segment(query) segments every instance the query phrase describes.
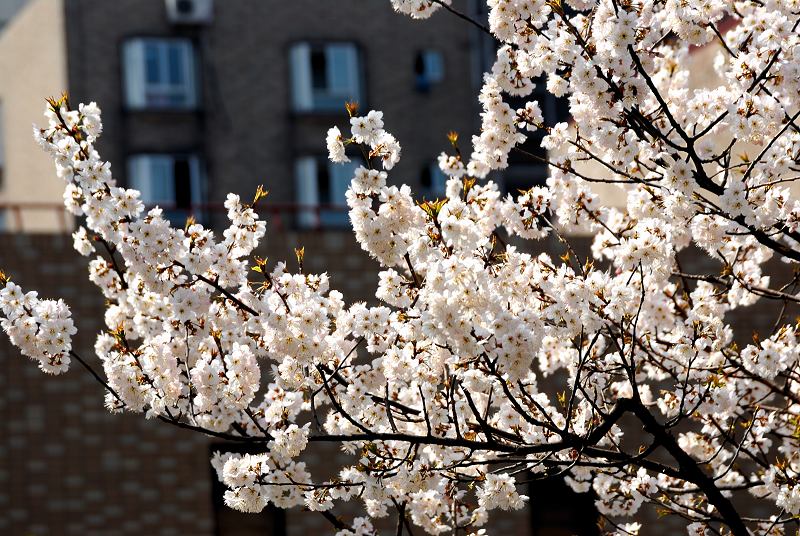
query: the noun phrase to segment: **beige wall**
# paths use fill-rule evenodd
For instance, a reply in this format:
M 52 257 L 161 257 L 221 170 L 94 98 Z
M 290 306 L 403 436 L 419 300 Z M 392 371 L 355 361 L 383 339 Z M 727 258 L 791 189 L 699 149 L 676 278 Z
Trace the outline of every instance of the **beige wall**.
M 31 124 L 43 122 L 44 97 L 57 96 L 67 88 L 67 81 L 63 0 L 33 0 L 9 24 L 0 35 L 0 104 L 3 109 L 0 127 L 4 144 L 5 164 L 3 184 L 0 188 L 0 203 L 44 203 L 59 204 L 62 198 L 63 182 L 56 177 L 51 159 L 38 147 L 31 135 Z M 14 211 L 0 210 L 5 216 L 5 229 L 17 230 L 19 216 L 26 231 L 43 232 L 61 230 L 65 222 L 72 224 L 61 210 L 52 209 L 25 209 L 17 215 Z
M 689 84 L 691 88 L 711 88 L 720 85 L 720 80 L 712 66 L 716 54 L 720 47 L 716 44 L 711 44 L 704 47 L 692 50 L 689 56 Z M 590 188 L 599 195 L 604 205 L 619 208 L 625 208 L 627 199 L 623 189 L 613 184 L 605 183 L 593 183 Z M 586 176 L 598 179 L 607 179 L 612 177 L 609 169 L 596 161 L 575 162 L 575 169 Z
M 713 89 L 724 83 L 713 67 L 716 56 L 722 48 L 718 42 L 713 42 L 705 46 L 692 50 L 688 58 L 689 84 L 690 89 Z M 593 183 L 592 188 L 601 198 L 603 203 L 607 206 L 622 208 L 626 207 L 626 196 L 622 189 L 612 184 Z M 607 168 L 593 160 L 576 164 L 576 169 L 581 173 L 589 177 L 603 179 L 610 178 L 611 174 Z M 745 143 L 737 143 L 732 150 L 733 155 L 747 154 L 752 158 L 759 154 L 762 148 Z M 719 149 L 724 149 L 731 142 L 731 137 L 727 132 L 723 132 L 714 139 L 715 146 Z M 791 183 L 791 194 L 796 197 L 800 196 L 800 183 Z M 707 170 L 713 170 L 710 165 Z M 714 196 L 706 192 L 705 195 Z

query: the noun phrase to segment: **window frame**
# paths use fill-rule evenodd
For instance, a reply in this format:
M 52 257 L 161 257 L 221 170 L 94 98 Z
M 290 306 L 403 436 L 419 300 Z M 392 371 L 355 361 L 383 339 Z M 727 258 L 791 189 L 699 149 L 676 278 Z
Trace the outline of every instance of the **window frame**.
M 199 71 L 199 59 L 195 41 L 186 37 L 149 35 L 128 37 L 122 42 L 120 52 L 122 91 L 122 100 L 124 109 L 132 111 L 145 111 L 189 112 L 198 110 L 201 102 Z M 170 79 L 170 46 L 178 45 L 183 73 L 181 83 L 172 83 L 168 81 L 148 82 L 148 45 L 155 45 L 160 63 L 159 71 L 162 79 Z M 171 99 L 176 95 L 183 97 L 184 102 L 176 102 Z
M 364 164 L 359 157 L 351 157 L 350 164 L 338 164 L 331 162 L 324 155 L 311 153 L 298 155 L 294 160 L 294 200 L 297 210 L 295 224 L 299 229 L 349 230 L 349 217 L 346 205 L 345 195 L 356 169 Z M 328 192 L 328 199 L 321 200 L 320 164 L 325 164 L 327 168 Z M 340 197 L 341 202 L 337 204 L 335 197 Z M 309 174 L 313 169 L 313 175 Z
M 437 86 L 441 85 L 444 81 L 446 76 L 446 62 L 444 53 L 438 48 L 429 47 L 418 50 L 414 57 L 414 68 L 415 88 L 418 93 L 429 93 Z M 422 70 L 418 73 L 418 67 L 421 65 Z
M 437 159 L 433 159 L 424 166 L 423 171 L 427 171 L 432 184 L 427 186 L 422 183 L 422 175 L 420 175 L 419 186 L 419 192 L 422 197 L 430 201 L 446 197 L 446 191 L 448 176 L 440 168 Z
M 312 39 L 291 42 L 286 52 L 289 87 L 289 108 L 293 113 L 301 115 L 330 115 L 342 113 L 346 101 L 357 101 L 363 109 L 366 105 L 366 60 L 364 50 L 358 42 L 353 40 L 316 40 Z M 349 88 L 338 95 L 328 89 L 327 94 L 314 88 L 314 74 L 312 70 L 312 52 L 321 48 L 326 52 L 326 68 L 330 60 L 327 56 L 332 48 L 339 47 L 343 53 L 347 50 L 355 61 L 348 75 L 351 79 Z M 332 73 L 337 74 L 338 70 L 332 71 L 327 67 L 326 77 L 330 78 Z M 324 102 L 325 98 L 330 99 L 329 104 Z M 315 96 L 315 91 L 323 94 Z M 332 80 L 328 79 L 329 86 Z
M 204 205 L 206 198 L 206 188 L 207 184 L 204 159 L 200 153 L 195 151 L 176 151 L 170 152 L 142 151 L 128 154 L 126 159 L 127 187 L 139 190 L 142 194 L 141 199 L 147 209 L 159 205 L 164 211 L 164 216 L 174 224 L 183 223 L 177 221 L 174 216 L 185 216 L 193 215 L 199 219 L 204 219 Z M 148 169 L 146 178 L 140 174 L 142 170 L 135 170 L 138 162 L 146 163 L 147 159 L 170 159 L 172 164 L 172 182 L 171 187 L 172 199 L 158 199 L 149 194 L 149 190 L 153 190 L 152 185 L 145 189 L 140 181 L 154 181 L 153 168 Z M 185 159 L 189 166 L 189 194 L 190 202 L 188 207 L 178 206 L 178 197 L 176 189 L 176 179 L 174 171 L 175 161 L 179 159 Z

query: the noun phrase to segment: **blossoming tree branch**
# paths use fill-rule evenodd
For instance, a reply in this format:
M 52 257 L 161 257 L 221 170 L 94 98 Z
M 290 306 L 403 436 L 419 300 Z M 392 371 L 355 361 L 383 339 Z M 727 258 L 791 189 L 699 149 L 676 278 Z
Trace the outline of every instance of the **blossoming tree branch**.
M 267 228 L 252 206 L 229 194 L 226 204 L 230 225 L 219 238 L 197 223 L 173 227 L 158 207 L 146 211 L 137 191 L 119 187 L 93 145 L 103 129 L 95 103 L 72 109 L 65 98 L 49 101 L 46 126 L 33 132 L 66 183 L 65 208 L 84 222 L 74 235 L 75 248 L 90 260 L 89 275 L 109 303 L 94 349 L 103 371 L 72 347 L 73 324 L 67 304 L 26 292 L 4 276 L 0 293 L 4 332 L 47 373 L 61 374 L 76 360 L 104 384 L 108 410 L 138 412 L 173 425 L 257 447 L 257 454 L 218 453 L 212 458 L 230 507 L 254 513 L 271 504 L 322 511 L 341 536 L 374 534 L 372 519 L 396 515 L 397 533 L 478 534 L 493 510 L 521 509 L 528 499 L 520 490 L 526 480 L 564 478 L 577 493 L 593 490 L 606 532 L 637 535 L 646 507 L 685 521 L 689 534 L 783 534 L 795 530 L 800 509 L 800 342 L 784 310 L 800 300 L 798 275 L 781 281 L 762 271 L 770 258 L 796 266 L 800 258 L 800 204 L 789 192 L 800 171 L 800 3 L 796 0 L 599 0 L 489 0 L 488 29 L 498 43 L 497 59 L 480 92 L 482 126 L 469 154 L 460 152 L 456 138 L 438 162 L 449 178 L 444 200 L 415 201 L 409 186 L 388 186 L 388 173 L 400 158 L 400 144 L 386 129 L 378 110 L 362 115 L 350 104 L 350 133 L 332 127 L 326 138 L 331 160 L 344 163 L 354 149 L 364 156 L 346 195 L 357 242 L 382 265 L 374 306 L 347 304 L 325 276 L 251 257 Z M 489 175 L 507 167 L 508 156 L 531 132 L 541 129 L 548 152 L 548 185 L 504 197 Z M 746 345 L 736 345 L 730 313 L 759 301 L 776 315 L 773 329 Z M 573 123 L 547 127 L 535 99 L 515 110 L 508 98 L 528 98 L 541 76 L 552 95 L 568 98 Z M 586 231 L 594 233 L 591 262 L 570 249 L 560 258 L 525 253 L 519 245 Z M 717 46 L 713 66 L 719 87 L 691 89 L 686 59 L 691 47 Z M 333 477 L 311 474 L 302 459 L 313 443 L 338 443 L 345 452 Z M 439 9 L 465 17 L 447 0 L 391 0 L 397 10 L 422 19 Z M 694 246 L 719 263 L 701 274 L 682 271 L 677 255 Z M 625 195 L 624 208 L 611 208 L 592 189 L 594 182 L 615 183 Z M 334 513 L 339 502 L 361 502 L 364 516 L 345 520 Z

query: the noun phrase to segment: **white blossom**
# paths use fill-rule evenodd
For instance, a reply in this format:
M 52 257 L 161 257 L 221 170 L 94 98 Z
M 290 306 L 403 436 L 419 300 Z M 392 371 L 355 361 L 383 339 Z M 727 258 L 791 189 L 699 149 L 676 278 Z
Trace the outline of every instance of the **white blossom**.
M 65 99 L 49 101 L 45 127 L 33 131 L 65 183 L 64 204 L 83 224 L 73 235 L 75 250 L 89 259 L 89 277 L 108 302 L 94 349 L 107 383 L 106 405 L 112 412 L 131 411 L 259 446 L 258 454 L 217 453 L 211 458 L 230 507 L 251 513 L 272 505 L 329 512 L 342 502 L 359 500 L 364 513 L 338 532 L 339 536 L 373 535 L 372 521 L 400 507 L 408 520 L 430 534 L 482 532 L 494 511 L 524 508 L 521 477 L 546 480 L 560 474 L 577 494 L 593 491 L 597 509 L 613 523 L 613 535 L 651 531 L 638 514 L 647 507 L 671 511 L 691 534 L 777 534 L 800 509 L 798 330 L 786 312 L 797 300 L 796 264 L 800 261 L 800 207 L 791 184 L 798 177 L 800 84 L 799 2 L 678 2 L 488 0 L 488 29 L 500 41 L 492 68 L 481 80 L 479 128 L 467 150 L 448 134 L 452 149 L 437 156 L 448 183 L 441 199 L 425 201 L 390 177 L 403 151 L 378 110 L 350 118 L 350 138 L 333 126 L 325 138 L 331 162 L 348 162 L 345 145 L 356 144 L 364 158 L 345 193 L 351 225 L 359 246 L 380 264 L 375 303 L 347 303 L 326 274 L 298 273 L 253 255 L 268 229 L 252 206 L 233 193 L 224 201 L 229 224 L 218 236 L 196 222 L 170 224 L 159 207 L 145 212 L 139 192 L 117 186 L 111 169 L 94 148 L 102 129 L 100 110 L 93 102 L 71 110 Z M 62 373 L 78 353 L 72 348 L 73 322 L 65 302 L 41 299 L 2 276 L 0 325 L 15 345 L 48 373 Z M 545 182 L 521 191 L 505 191 L 490 174 L 508 168 L 514 150 L 548 168 Z M 322 441 L 340 444 L 343 456 L 330 459 L 327 476 L 313 475 L 303 460 Z M 756 303 L 776 312 L 768 332 L 744 335 L 733 317 L 751 315 Z M 395 10 L 422 19 L 451 2 L 391 0 Z M 544 90 L 568 105 L 572 120 L 553 123 Z M 519 147 L 527 133 L 540 137 L 544 156 Z M 711 64 L 693 65 L 700 46 L 716 47 Z M 571 247 L 576 232 L 593 236 L 588 252 Z M 717 77 L 704 88 L 691 85 L 699 69 Z M 725 33 L 718 31 L 724 20 L 737 23 Z M 748 500 L 757 505 L 750 511 L 736 509 Z M 770 261 L 788 264 L 783 275 Z

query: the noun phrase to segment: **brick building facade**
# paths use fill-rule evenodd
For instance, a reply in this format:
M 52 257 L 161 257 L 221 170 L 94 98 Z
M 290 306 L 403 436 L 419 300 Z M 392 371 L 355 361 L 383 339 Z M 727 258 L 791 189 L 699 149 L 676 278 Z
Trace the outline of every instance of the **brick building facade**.
M 334 124 L 347 125 L 344 101 L 356 100 L 364 112 L 372 108 L 383 110 L 387 128 L 402 142 L 404 157 L 391 176 L 433 196 L 443 183 L 432 165 L 437 155 L 448 146 L 446 132 L 456 130 L 467 139 L 476 127 L 476 90 L 482 66 L 478 52 L 483 43 L 473 28 L 454 17 L 438 16 L 421 24 L 394 13 L 388 2 L 294 0 L 290 2 L 179 0 L 32 0 L 0 36 L 0 70 L 17 73 L 17 77 L 0 77 L 0 106 L 7 111 L 0 122 L 0 139 L 5 140 L 4 184 L 0 186 L 0 203 L 60 203 L 61 186 L 50 171 L 52 165 L 30 139 L 30 123 L 42 121 L 43 98 L 67 89 L 74 103 L 96 100 L 104 112 L 105 132 L 97 145 L 121 182 L 141 189 L 146 202 L 177 206 L 182 217 L 190 206 L 219 204 L 230 190 L 249 197 L 260 183 L 271 191 L 270 201 L 277 206 L 302 205 L 309 214 L 292 219 L 295 225 L 316 226 L 315 206 L 342 205 L 346 171 L 330 170 L 325 162 L 324 132 Z M 8 230 L 20 222 L 27 231 L 60 230 L 60 220 L 27 206 L 19 221 L 5 221 Z M 184 4 L 201 11 L 210 5 L 209 16 L 180 12 Z M 322 225 L 341 225 L 341 218 L 323 214 Z

